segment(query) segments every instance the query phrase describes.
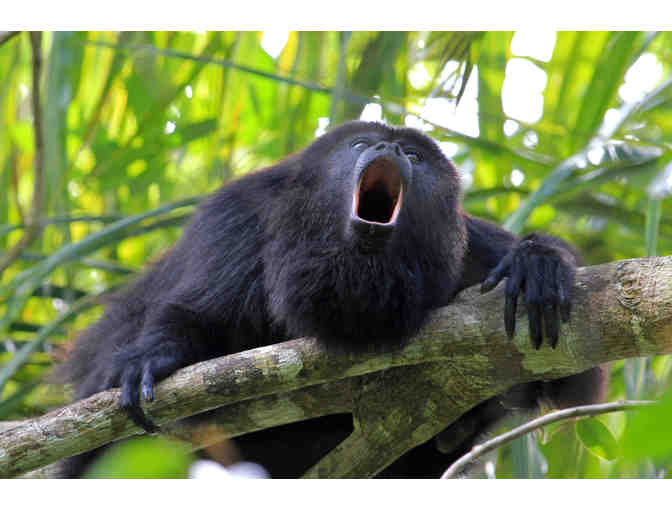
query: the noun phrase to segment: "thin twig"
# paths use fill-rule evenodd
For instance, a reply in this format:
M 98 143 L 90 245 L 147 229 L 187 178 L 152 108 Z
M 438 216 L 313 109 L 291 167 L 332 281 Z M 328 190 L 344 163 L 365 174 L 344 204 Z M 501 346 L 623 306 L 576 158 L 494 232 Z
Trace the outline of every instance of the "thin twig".
M 44 139 L 40 87 L 40 78 L 42 74 L 42 61 L 41 46 L 42 36 L 41 32 L 29 32 L 32 50 L 32 104 L 35 145 L 34 168 L 34 182 L 31 212 L 27 219 L 27 224 L 22 237 L 17 243 L 0 258 L 0 275 L 16 260 L 27 246 L 40 236 L 43 227 L 40 221 L 44 199 Z
M 479 445 L 474 446 L 469 452 L 461 457 L 450 466 L 440 478 L 444 479 L 457 478 L 464 468 L 482 456 L 530 432 L 550 424 L 566 420 L 570 418 L 585 418 L 608 413 L 640 408 L 655 405 L 656 401 L 618 401 L 609 403 L 580 406 L 552 412 L 513 429 L 504 434 L 495 437 Z

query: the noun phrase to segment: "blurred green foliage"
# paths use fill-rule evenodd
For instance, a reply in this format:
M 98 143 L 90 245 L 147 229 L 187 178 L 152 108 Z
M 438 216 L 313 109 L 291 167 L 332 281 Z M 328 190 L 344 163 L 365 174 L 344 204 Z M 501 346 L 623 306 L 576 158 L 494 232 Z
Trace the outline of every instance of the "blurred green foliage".
M 256 32 L 54 32 L 43 34 L 44 71 L 41 84 L 46 182 L 44 208 L 38 212 L 45 230 L 0 276 L 0 419 L 18 419 L 39 414 L 61 401 L 39 383 L 68 338 L 100 315 L 94 298 L 118 286 L 173 244 L 197 199 L 232 178 L 274 162 L 309 143 L 324 127 L 372 113 L 389 123 L 417 126 L 438 140 L 460 168 L 465 182 L 465 207 L 470 213 L 501 223 L 516 232 L 543 229 L 576 245 L 588 264 L 666 253 L 672 251 L 672 206 L 668 198 L 672 185 L 672 34 L 645 32 L 556 32 L 548 58 L 521 54 L 519 32 L 293 32 L 274 50 L 269 48 L 270 35 Z M 627 448 L 646 460 L 619 456 L 620 443 L 632 428 L 628 441 L 643 442 L 651 424 L 619 413 L 573 427 L 559 427 L 548 442 L 527 438 L 502 453 L 497 472 L 515 476 L 657 476 L 668 472 L 669 449 Z M 21 239 L 33 199 L 35 144 L 31 102 L 31 47 L 26 33 L 0 44 L 0 256 Z M 611 399 L 657 397 L 667 388 L 671 367 L 666 357 L 615 363 L 612 369 Z M 537 116 L 512 113 L 511 104 L 527 102 L 533 95 L 543 107 Z M 542 83 L 530 92 L 512 77 L 516 68 L 529 69 L 528 84 Z M 672 413 L 667 405 L 654 422 L 668 424 Z
M 85 476 L 87 478 L 184 478 L 188 475 L 189 466 L 195 459 L 188 446 L 184 444 L 157 437 L 144 437 L 115 444 L 89 468 Z

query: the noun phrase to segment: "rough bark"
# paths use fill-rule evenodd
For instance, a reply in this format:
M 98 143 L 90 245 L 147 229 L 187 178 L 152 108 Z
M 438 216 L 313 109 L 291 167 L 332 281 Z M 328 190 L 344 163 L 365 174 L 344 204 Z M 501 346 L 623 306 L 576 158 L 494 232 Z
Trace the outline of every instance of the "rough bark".
M 332 477 L 364 477 L 374 475 L 407 450 L 431 438 L 475 404 L 521 382 L 566 376 L 612 360 L 672 353 L 672 256 L 622 261 L 579 269 L 574 290 L 574 304 L 571 321 L 562 326 L 559 346 L 553 350 L 544 345 L 539 351 L 531 348 L 524 311 L 520 309 L 514 341 L 507 340 L 503 320 L 503 285 L 483 296 L 471 288 L 449 306 L 436 311 L 427 327 L 402 349 L 391 352 L 350 355 L 325 351 L 314 339 L 300 339 L 227 356 L 184 368 L 157 386 L 155 400 L 144 407 L 154 421 L 161 424 L 224 405 L 219 415 L 232 417 L 223 427 L 233 436 L 279 424 L 337 412 L 352 411 L 355 425 L 353 434 L 315 466 L 307 476 Z M 0 476 L 15 476 L 115 440 L 142 432 L 118 409 L 118 390 L 110 390 L 0 432 Z

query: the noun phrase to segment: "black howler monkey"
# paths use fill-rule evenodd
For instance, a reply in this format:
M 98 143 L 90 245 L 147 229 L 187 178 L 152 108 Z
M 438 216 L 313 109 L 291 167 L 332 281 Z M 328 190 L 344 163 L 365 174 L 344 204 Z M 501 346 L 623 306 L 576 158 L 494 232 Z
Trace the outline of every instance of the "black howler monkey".
M 458 172 L 432 139 L 413 129 L 392 127 L 378 123 L 352 122 L 331 130 L 300 152 L 275 165 L 225 185 L 201 205 L 177 246 L 110 302 L 102 318 L 81 335 L 64 369 L 75 386 L 77 399 L 114 387 L 121 387 L 121 407 L 148 432 L 156 429 L 140 408 L 140 398 L 152 400 L 154 384 L 180 368 L 196 362 L 295 337 L 314 336 L 328 345 L 355 350 L 398 346 L 420 329 L 431 310 L 449 304 L 460 290 L 480 282 L 487 291 L 507 276 L 504 318 L 508 334 L 513 335 L 517 300 L 522 290 L 527 308 L 532 342 L 538 349 L 544 336 L 552 348 L 558 341 L 559 320 L 569 318 L 572 282 L 578 258 L 567 244 L 550 236 L 533 235 L 520 239 L 493 224 L 469 216 L 461 210 Z M 455 443 L 453 457 L 471 446 L 477 435 L 511 408 L 534 408 L 541 398 L 564 406 L 600 398 L 601 372 L 595 369 L 562 380 L 524 384 L 477 406 L 442 433 L 442 445 Z M 434 456 L 434 443 L 424 445 L 391 466 L 383 475 L 431 476 L 447 465 L 451 457 Z M 293 468 L 283 469 L 284 460 L 267 447 L 260 463 L 270 465 L 274 476 L 296 475 L 317 459 L 301 459 L 301 445 L 293 450 Z M 302 426 L 322 431 L 335 423 L 328 420 Z M 82 468 L 86 455 L 71 463 L 70 475 Z

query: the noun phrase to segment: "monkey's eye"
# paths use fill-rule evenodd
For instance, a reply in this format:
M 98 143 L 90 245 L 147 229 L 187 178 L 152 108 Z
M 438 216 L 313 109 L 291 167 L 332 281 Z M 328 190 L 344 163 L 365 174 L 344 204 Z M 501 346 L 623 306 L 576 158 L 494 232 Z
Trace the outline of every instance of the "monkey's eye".
M 369 147 L 370 144 L 365 140 L 359 139 L 354 141 L 351 145 L 354 149 L 362 151 Z
M 406 149 L 404 152 L 407 157 L 413 163 L 421 162 L 422 160 L 422 156 L 418 151 L 411 149 Z

